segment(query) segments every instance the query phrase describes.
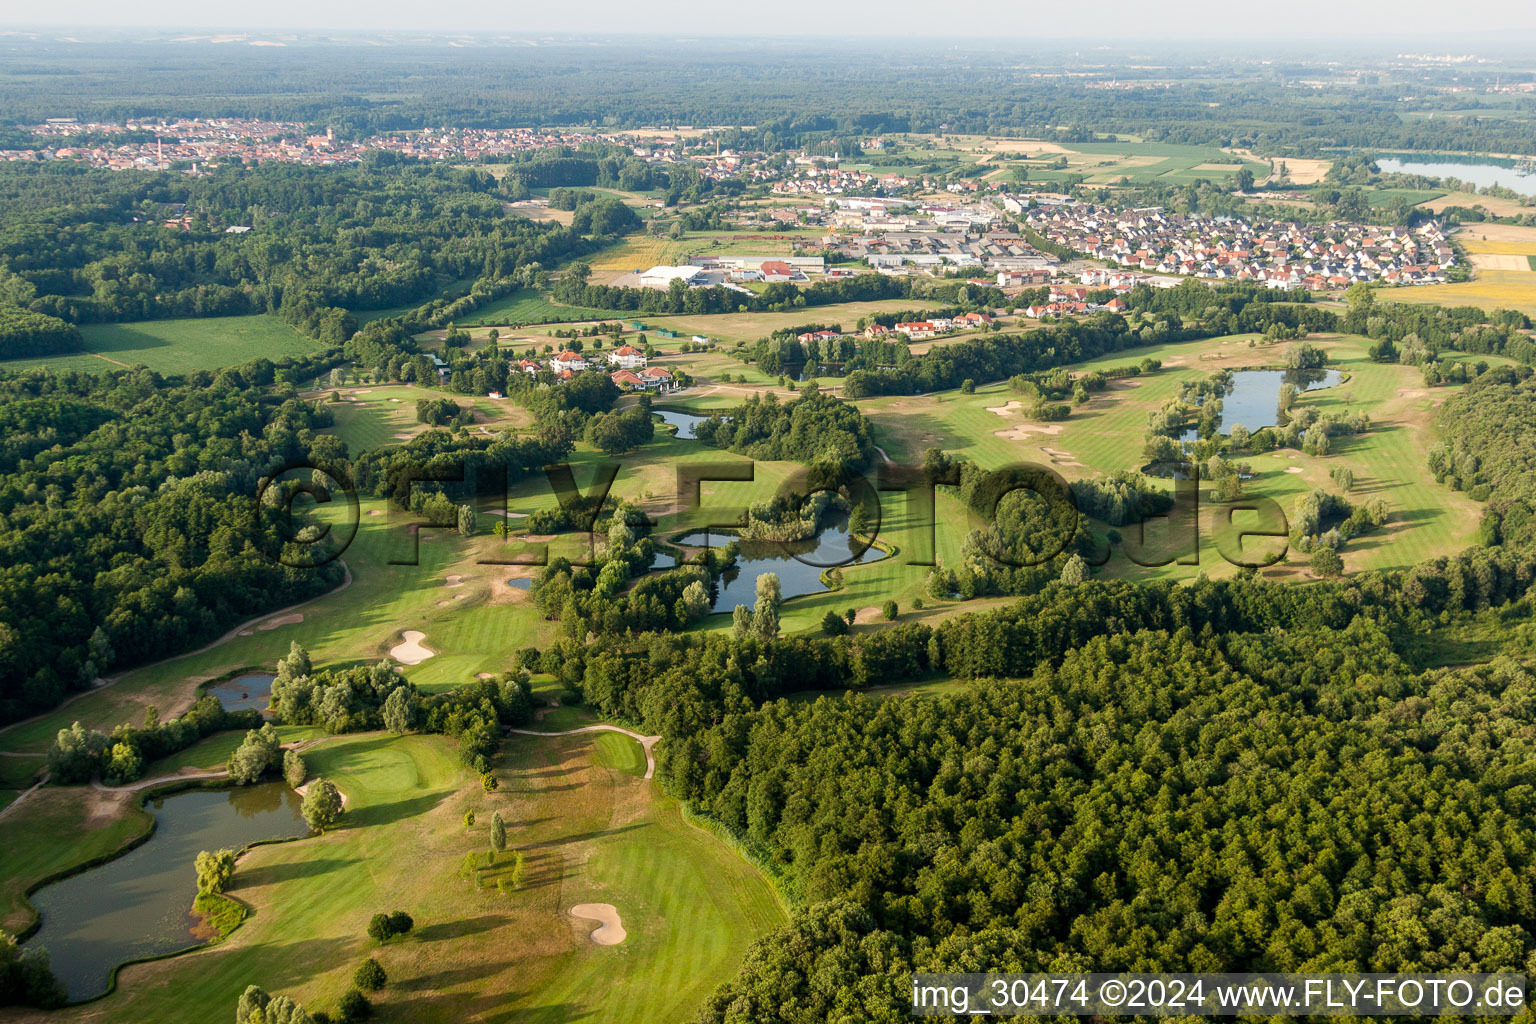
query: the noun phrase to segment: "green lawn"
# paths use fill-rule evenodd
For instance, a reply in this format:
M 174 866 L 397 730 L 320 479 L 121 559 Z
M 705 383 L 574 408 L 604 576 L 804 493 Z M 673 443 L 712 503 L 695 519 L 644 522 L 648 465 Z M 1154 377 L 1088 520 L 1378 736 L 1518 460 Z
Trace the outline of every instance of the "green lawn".
M 324 348 L 321 343 L 304 335 L 274 315 L 196 318 L 84 325 L 81 329 L 86 352 L 35 359 L 19 359 L 0 364 L 8 368 L 45 365 L 50 368 L 95 371 L 126 368 L 141 364 L 161 373 L 180 374 L 198 370 L 212 370 L 242 363 L 261 356 L 275 361 L 284 356 L 301 356 Z
M 621 319 L 639 315 L 632 312 L 617 310 L 604 310 L 572 306 L 556 302 L 534 289 L 524 288 L 483 307 L 457 321 L 457 326 L 521 326 L 538 324 L 567 323 L 598 319 Z

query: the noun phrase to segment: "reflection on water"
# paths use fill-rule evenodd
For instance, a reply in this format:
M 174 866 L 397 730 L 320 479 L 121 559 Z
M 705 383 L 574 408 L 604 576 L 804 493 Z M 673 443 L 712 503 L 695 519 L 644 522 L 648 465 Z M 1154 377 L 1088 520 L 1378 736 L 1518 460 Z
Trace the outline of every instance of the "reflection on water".
M 827 590 L 819 578 L 823 568 L 845 564 L 859 564 L 884 557 L 877 548 L 867 547 L 855 557 L 854 551 L 864 544 L 848 532 L 846 516 L 830 516 L 828 523 L 813 540 L 788 543 L 754 541 L 741 543 L 735 569 L 722 578 L 712 608 L 718 612 L 729 612 L 741 605 L 750 606 L 756 601 L 756 579 L 761 573 L 773 572 L 779 576 L 782 596 L 786 598 Z M 724 546 L 735 538 L 722 532 L 695 531 L 678 538 L 675 543 L 685 547 Z
M 1536 173 L 1513 166 L 1501 166 L 1495 163 L 1450 161 L 1431 157 L 1421 160 L 1405 160 L 1394 157 L 1377 158 L 1376 163 L 1383 173 L 1402 173 L 1441 178 L 1454 178 L 1474 184 L 1479 188 L 1502 186 L 1525 195 L 1536 195 Z M 1471 206 L 1476 202 L 1476 197 L 1468 196 L 1465 205 Z
M 706 416 L 701 416 L 668 409 L 654 409 L 653 413 L 659 417 L 663 422 L 677 428 L 676 435 L 679 439 L 696 439 L 695 425 L 710 418 Z
M 251 673 L 228 680 L 210 684 L 204 688 L 204 693 L 218 698 L 226 711 L 250 709 L 264 710 L 268 707 L 274 675 L 270 673 Z
M 1280 419 L 1278 405 L 1282 384 L 1291 383 L 1301 392 L 1330 388 L 1337 385 L 1342 378 L 1338 370 L 1242 370 L 1231 373 L 1233 385 L 1231 392 L 1224 396 L 1219 431 L 1227 435 L 1235 425 L 1241 424 L 1251 432 L 1265 427 L 1278 425 Z M 1180 436 L 1181 441 L 1198 440 L 1197 428 L 1191 427 Z
M 155 831 L 147 841 L 122 856 L 39 890 L 30 899 L 41 915 L 41 928 L 29 942 L 48 948 L 53 968 L 65 985 L 72 1001 L 96 996 L 106 989 L 111 968 L 122 961 L 175 951 L 197 943 L 190 907 L 196 891 L 195 857 L 200 850 L 237 849 L 261 839 L 301 836 L 308 832 L 300 814 L 300 798 L 280 782 L 221 790 L 194 790 L 153 800 L 145 806 L 157 819 Z

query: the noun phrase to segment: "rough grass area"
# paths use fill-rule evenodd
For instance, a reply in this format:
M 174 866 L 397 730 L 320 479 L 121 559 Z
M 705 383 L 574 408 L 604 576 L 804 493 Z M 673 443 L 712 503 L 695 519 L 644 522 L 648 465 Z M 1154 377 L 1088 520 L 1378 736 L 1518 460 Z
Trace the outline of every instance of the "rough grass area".
M 181 319 L 82 325 L 85 352 L 34 359 L 19 359 L 4 363 L 4 367 L 45 366 L 52 368 L 91 371 L 122 369 L 142 364 L 163 374 L 180 374 L 198 370 L 213 370 L 261 357 L 276 360 L 284 356 L 299 356 L 323 349 L 323 344 L 302 334 L 274 315 Z

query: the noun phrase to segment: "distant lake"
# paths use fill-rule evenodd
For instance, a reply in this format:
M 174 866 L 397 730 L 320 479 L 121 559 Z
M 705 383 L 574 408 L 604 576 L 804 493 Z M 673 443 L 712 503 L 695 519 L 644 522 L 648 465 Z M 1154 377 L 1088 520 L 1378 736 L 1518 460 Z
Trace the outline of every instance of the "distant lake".
M 1240 424 L 1252 432 L 1265 427 L 1278 425 L 1280 421 L 1278 402 L 1281 386 L 1287 382 L 1294 384 L 1299 392 L 1330 388 L 1337 385 L 1342 378 L 1338 370 L 1240 370 L 1232 373 L 1233 388 L 1222 400 L 1222 414 L 1219 430 L 1220 434 L 1229 434 L 1233 427 Z M 1198 440 L 1197 428 L 1191 427 L 1180 438 L 1181 442 Z
M 813 540 L 785 543 L 766 541 L 741 542 L 735 569 L 721 580 L 713 607 L 715 612 L 731 612 L 738 606 L 752 607 L 756 599 L 756 579 L 761 574 L 770 572 L 778 574 L 783 598 L 826 591 L 819 577 L 824 568 L 842 563 L 858 564 L 884 557 L 884 553 L 871 545 L 856 558 L 852 556 L 858 541 L 848 532 L 846 516 L 834 516 Z M 736 538 L 722 532 L 694 531 L 676 539 L 674 543 L 687 547 L 723 547 Z
M 1472 183 L 1481 188 L 1494 185 L 1509 188 L 1524 195 L 1536 195 L 1536 173 L 1516 169 L 1512 160 L 1507 167 L 1496 163 L 1472 162 L 1465 163 L 1429 158 L 1422 160 L 1406 160 L 1395 157 L 1377 157 L 1376 162 L 1383 173 L 1405 173 L 1440 178 L 1453 178 Z
M 41 916 L 41 929 L 27 942 L 48 948 L 53 969 L 63 983 L 72 1002 L 105 992 L 111 968 L 127 960 L 168 953 L 198 944 L 201 938 L 193 931 L 199 920 L 190 913 L 197 883 L 194 859 L 200 850 L 239 849 L 257 840 L 307 835 L 308 830 L 300 813 L 301 798 L 283 783 L 272 782 L 225 790 L 194 790 L 153 800 L 145 806 L 158 820 L 150 839 L 121 856 L 38 890 L 29 898 Z

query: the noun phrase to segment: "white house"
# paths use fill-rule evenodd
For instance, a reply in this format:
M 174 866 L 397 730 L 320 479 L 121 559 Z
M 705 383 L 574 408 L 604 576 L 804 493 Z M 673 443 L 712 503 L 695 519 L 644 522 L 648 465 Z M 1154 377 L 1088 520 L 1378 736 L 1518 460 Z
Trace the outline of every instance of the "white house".
M 581 372 L 587 369 L 590 364 L 582 355 L 576 352 L 567 350 L 549 359 L 549 367 L 557 374 L 567 371 L 576 372 Z
M 646 367 L 647 359 L 643 351 L 629 345 L 624 345 L 612 351 L 608 357 L 609 363 L 620 368 L 631 370 Z

